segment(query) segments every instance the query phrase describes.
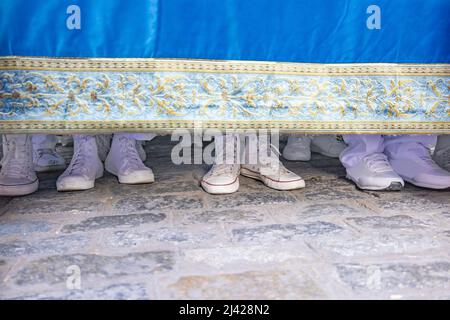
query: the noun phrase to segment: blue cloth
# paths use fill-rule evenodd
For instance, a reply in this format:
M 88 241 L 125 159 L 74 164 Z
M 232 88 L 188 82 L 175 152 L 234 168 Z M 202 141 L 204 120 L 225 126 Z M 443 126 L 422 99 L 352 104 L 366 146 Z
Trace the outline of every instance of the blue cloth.
M 450 63 L 450 0 L 282 0 L 116 0 L 0 0 L 0 56 L 100 57 L 174 58 L 245 60 L 333 63 L 387 62 L 396 63 Z M 66 27 L 67 7 L 76 3 L 81 9 L 81 30 L 70 30 Z M 366 10 L 371 3 L 381 7 L 381 30 L 370 30 L 365 26 L 369 15 Z

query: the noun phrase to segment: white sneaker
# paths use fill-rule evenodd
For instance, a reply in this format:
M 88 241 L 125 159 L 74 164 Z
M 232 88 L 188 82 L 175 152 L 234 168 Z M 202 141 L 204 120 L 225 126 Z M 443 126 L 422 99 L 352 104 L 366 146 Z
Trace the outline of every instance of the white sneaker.
M 201 183 L 202 186 L 205 191 L 211 194 L 227 194 L 236 192 L 239 188 L 239 180 L 240 164 L 214 164 L 206 175 L 202 178 Z
M 416 155 L 412 152 L 409 154 L 402 157 L 394 158 L 390 158 L 390 162 L 394 170 L 406 181 L 417 186 L 426 188 L 437 189 L 443 189 L 450 188 L 450 172 L 446 171 L 436 164 L 436 162 L 432 159 L 428 149 L 424 146 L 418 144 L 410 151 L 417 151 Z
M 99 156 L 101 160 L 101 161 L 105 161 L 109 153 L 111 146 L 111 135 L 107 135 L 101 134 L 103 135 L 95 135 L 96 139 Z M 137 141 L 136 146 L 137 146 L 137 150 L 142 161 L 146 161 L 147 157 L 146 153 L 143 146 L 144 142 L 145 141 Z
M 328 157 L 335 158 L 339 158 L 339 157 L 343 150 L 347 147 L 345 143 L 337 139 L 336 135 L 317 135 L 312 138 L 311 145 L 311 152 L 319 153 Z
M 4 155 L 3 165 L 0 174 L 0 196 L 21 196 L 33 193 L 38 190 L 39 182 L 34 169 L 32 158 L 32 150 L 31 135 L 15 134 L 5 135 L 3 143 L 7 146 L 7 151 Z
M 66 167 L 66 163 L 64 158 L 57 153 L 55 149 L 37 149 L 39 150 L 34 150 L 33 154 L 33 158 L 34 166 L 36 172 L 48 172 L 62 170 Z
M 389 162 L 386 155 L 382 153 L 375 153 L 365 157 L 355 166 L 346 169 L 347 173 L 347 178 L 353 181 L 360 189 L 373 190 L 401 190 L 404 185 L 403 179 L 394 171 Z
M 433 159 L 439 166 L 448 171 L 450 171 L 450 146 L 445 148 L 440 149 L 436 149 L 433 156 Z
M 312 139 L 310 136 L 300 135 L 298 136 L 289 136 L 286 145 L 283 150 L 282 154 L 285 159 L 291 161 L 309 161 L 311 158 L 311 150 L 310 148 Z
M 74 153 L 71 161 L 69 165 L 62 175 L 58 178 L 56 183 L 58 191 L 74 191 L 87 190 L 93 188 L 95 184 L 95 180 L 103 176 L 103 165 L 99 157 L 95 137 L 93 136 L 80 135 L 78 136 L 74 136 Z
M 271 152 L 267 157 L 267 159 L 258 159 L 258 160 L 258 164 L 245 164 L 241 165 L 240 174 L 247 177 L 262 181 L 267 186 L 273 189 L 280 190 L 291 190 L 305 187 L 305 182 L 301 177 L 285 168 L 279 160 L 279 152 L 270 144 Z M 267 155 L 267 152 L 259 152 L 259 155 Z M 264 146 L 260 145 L 260 148 L 267 148 Z M 249 158 L 257 159 L 256 157 L 251 157 Z
M 154 175 L 151 169 L 145 166 L 141 159 L 137 150 L 136 140 L 128 137 L 124 135 L 116 134 L 113 138 L 111 149 L 105 161 L 105 167 L 107 171 L 117 176 L 120 183 L 129 184 L 137 184 L 150 183 L 154 182 Z

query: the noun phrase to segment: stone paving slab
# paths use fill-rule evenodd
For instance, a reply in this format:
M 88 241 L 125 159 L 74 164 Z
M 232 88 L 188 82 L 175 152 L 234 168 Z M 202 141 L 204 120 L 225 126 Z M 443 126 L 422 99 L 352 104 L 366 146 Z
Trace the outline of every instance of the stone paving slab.
M 208 169 L 208 165 L 173 165 L 170 160 L 171 143 L 167 137 L 159 137 L 144 146 L 148 155 L 146 163 L 153 168 L 157 182 L 150 185 L 127 186 L 119 184 L 114 176 L 107 174 L 96 182 L 96 188 L 85 192 L 58 193 L 54 188 L 59 172 L 38 175 L 41 182 L 39 191 L 33 195 L 17 198 L 0 198 L 0 299 L 288 299 L 449 299 L 450 285 L 450 190 L 432 191 L 408 185 L 402 192 L 379 192 L 361 191 L 345 178 L 345 172 L 338 160 L 314 154 L 311 162 L 285 162 L 286 167 L 304 177 L 307 189 L 284 192 L 270 190 L 260 182 L 241 176 L 239 192 L 225 196 L 213 196 L 202 191 L 198 181 Z M 71 155 L 71 147 L 57 147 L 68 160 Z M 80 286 L 73 286 L 74 274 L 79 271 Z

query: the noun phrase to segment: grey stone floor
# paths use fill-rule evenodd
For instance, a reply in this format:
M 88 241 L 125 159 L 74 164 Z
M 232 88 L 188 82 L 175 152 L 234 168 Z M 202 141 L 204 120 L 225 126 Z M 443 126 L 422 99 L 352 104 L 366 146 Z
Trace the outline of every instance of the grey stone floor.
M 315 155 L 310 163 L 286 163 L 287 167 L 303 176 L 307 183 L 307 189 L 288 192 L 272 191 L 258 182 L 242 177 L 240 192 L 226 196 L 210 196 L 199 188 L 198 179 L 208 167 L 203 165 L 172 165 L 169 159 L 171 145 L 166 137 L 160 137 L 146 145 L 149 157 L 147 162 L 154 170 L 158 181 L 151 185 L 131 186 L 119 185 L 115 177 L 108 175 L 97 181 L 95 189 L 83 192 L 56 193 L 55 183 L 58 173 L 40 175 L 40 191 L 30 196 L 0 200 L 0 298 L 5 299 L 172 299 L 177 298 L 202 299 L 365 299 L 450 299 L 450 192 L 421 189 L 408 185 L 403 192 L 362 192 L 344 179 L 344 171 L 337 160 Z M 73 280 L 79 269 L 81 282 L 79 290 Z

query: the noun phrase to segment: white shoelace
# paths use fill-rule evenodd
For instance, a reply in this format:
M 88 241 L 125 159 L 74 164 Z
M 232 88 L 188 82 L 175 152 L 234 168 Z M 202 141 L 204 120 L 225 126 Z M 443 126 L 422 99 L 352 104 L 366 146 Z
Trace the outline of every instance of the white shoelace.
M 377 173 L 381 173 L 388 172 L 392 171 L 392 168 L 387 158 L 387 156 L 381 153 L 376 153 L 366 156 L 364 159 L 365 164 L 367 165 L 370 170 Z
M 278 173 L 279 175 L 291 173 L 290 172 L 287 168 L 286 169 L 279 159 L 281 153 L 277 147 L 276 147 L 272 144 L 270 144 L 269 147 L 272 152 L 266 157 L 270 159 L 267 164 L 263 164 L 266 170 L 270 169 L 273 173 Z
M 213 166 L 213 170 L 211 170 L 211 176 L 218 176 L 229 175 L 233 175 L 237 174 L 238 171 L 240 166 L 236 164 L 216 164 Z
M 80 138 L 78 142 L 80 144 L 79 145 L 75 152 L 73 156 L 71 169 L 70 171 L 70 175 L 74 174 L 75 175 L 88 175 L 87 163 L 87 155 L 88 155 L 95 151 L 91 149 L 86 138 Z
M 142 166 L 142 162 L 138 153 L 135 140 L 124 137 L 120 137 L 119 140 L 119 145 L 120 151 L 122 155 L 125 155 L 123 163 L 123 168 L 137 169 L 141 167 Z
M 8 152 L 7 152 L 5 161 L 3 162 L 3 166 L 2 175 L 19 178 L 28 177 L 29 171 L 30 173 L 31 161 L 29 160 L 27 161 L 28 158 L 26 154 L 26 145 L 17 145 L 15 141 L 7 141 L 7 148 Z

